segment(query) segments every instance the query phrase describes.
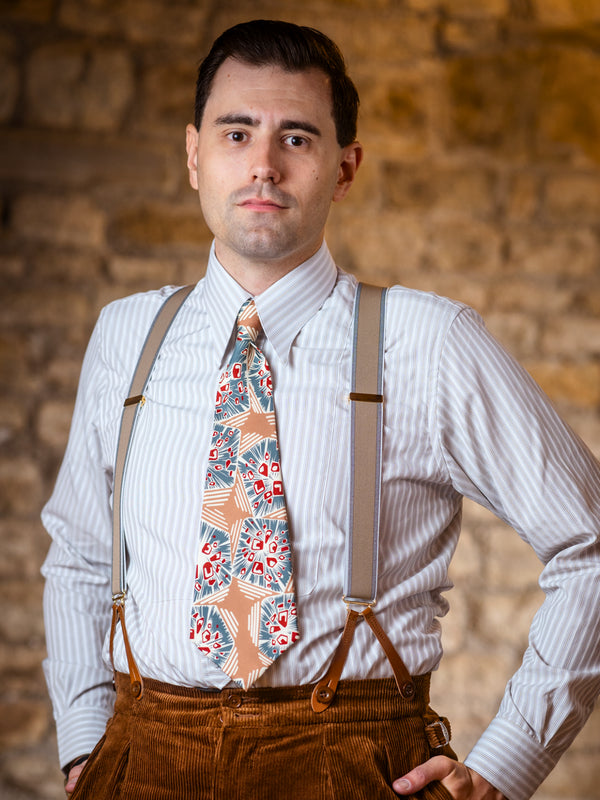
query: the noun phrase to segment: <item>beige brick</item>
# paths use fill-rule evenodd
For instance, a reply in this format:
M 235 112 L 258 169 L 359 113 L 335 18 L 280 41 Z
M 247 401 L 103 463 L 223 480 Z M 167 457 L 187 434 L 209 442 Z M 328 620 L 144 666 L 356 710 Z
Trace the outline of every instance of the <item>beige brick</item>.
M 0 538 L 2 554 L 0 561 L 0 577 L 3 581 L 14 580 L 15 576 L 27 580 L 39 581 L 39 573 L 42 562 L 49 545 L 49 541 L 39 519 L 32 519 L 3 518 L 0 522 Z M 0 666 L 4 663 L 0 657 Z
M 111 47 L 104 47 L 90 50 L 76 42 L 66 41 L 44 45 L 34 52 L 28 66 L 27 93 L 29 115 L 32 122 L 58 128 L 75 127 L 98 131 L 113 131 L 120 125 L 133 93 L 133 69 L 128 55 L 124 50 Z
M 600 244 L 597 235 L 589 230 L 554 230 L 531 226 L 512 230 L 509 234 L 511 268 L 528 274 L 543 276 L 566 276 L 573 278 L 593 276 L 597 273 L 600 256 Z
M 416 217 L 409 215 L 396 215 L 389 213 L 383 213 L 371 220 L 362 216 L 345 218 L 345 224 L 327 234 L 333 250 L 340 264 L 353 271 L 363 279 L 368 278 L 382 284 L 400 282 L 403 271 L 417 269 L 423 252 L 424 236 L 422 226 Z M 358 236 L 360 240 L 360 247 L 353 247 Z
M 0 331 L 0 385 L 10 387 L 14 397 L 21 395 L 27 397 L 35 396 L 35 392 L 40 382 L 38 376 L 32 376 L 29 370 L 27 344 L 20 332 L 12 331 Z M 4 300 L 7 308 L 9 304 L 5 293 Z M 3 308 L 0 306 L 0 317 L 2 314 Z
M 598 356 L 600 352 L 600 319 L 569 316 L 564 316 L 551 319 L 548 323 L 542 339 L 542 349 L 543 353 L 560 357 L 568 357 L 578 361 L 586 356 Z
M 194 101 L 197 67 L 196 62 L 188 56 L 183 56 L 177 51 L 174 55 L 162 58 L 158 64 L 149 52 L 142 74 L 141 89 L 139 98 L 140 112 L 135 115 L 133 122 L 133 128 L 146 136 L 150 131 L 153 136 L 160 132 L 171 137 L 173 142 L 183 142 L 185 125 L 194 121 Z
M 197 283 L 205 274 L 208 260 L 209 249 L 207 246 L 205 254 L 199 254 L 197 258 L 191 259 L 182 259 L 179 270 L 179 275 L 177 283 L 182 285 L 193 284 Z
M 506 0 L 446 0 L 439 5 L 448 14 L 452 16 L 495 17 L 501 17 L 505 15 L 507 10 L 507 5 Z
M 600 460 L 600 414 L 595 410 L 585 408 L 564 405 L 559 408 L 561 415 L 565 420 L 585 442 L 597 459 Z
M 37 420 L 36 427 L 39 438 L 42 443 L 52 448 L 61 454 L 65 449 L 69 433 L 73 409 L 73 402 L 69 401 L 49 400 L 41 406 Z
M 18 794 L 11 796 L 6 800 L 19 800 L 19 798 L 28 797 L 58 798 L 62 799 L 64 795 L 64 777 L 58 766 L 55 756 L 56 748 L 52 735 L 47 733 L 44 739 L 47 743 L 41 753 L 36 753 L 32 747 L 21 751 L 17 750 L 6 765 L 6 774 L 11 786 L 17 787 Z M 51 752 L 48 745 L 52 746 Z
M 595 362 L 575 363 L 538 362 L 525 364 L 528 370 L 546 393 L 554 402 L 567 401 L 578 406 L 596 408 L 600 405 L 600 363 Z
M 361 97 L 361 114 L 359 122 L 359 137 L 364 143 L 368 151 L 375 154 L 379 151 L 387 157 L 410 159 L 421 158 L 427 153 L 428 147 L 427 122 L 428 118 L 427 89 L 424 76 L 416 70 L 381 69 L 375 74 L 357 74 L 356 79 Z
M 541 88 L 538 145 L 541 156 L 571 157 L 576 158 L 583 156 L 596 164 L 600 165 L 600 103 L 591 101 L 595 97 L 600 79 L 600 56 L 591 49 L 577 48 L 561 48 L 549 52 L 544 67 L 544 77 Z
M 588 23 L 600 22 L 600 6 L 597 0 L 533 0 L 533 7 L 536 18 L 542 25 L 561 28 L 566 27 L 572 27 Z
M 469 531 L 467 527 L 463 524 L 458 546 L 450 567 L 450 577 L 459 588 L 465 584 L 473 585 L 480 582 L 483 568 L 483 553 L 478 539 Z M 452 604 L 453 593 L 448 598 Z
M 400 262 L 397 268 L 397 280 L 405 286 L 422 291 L 429 292 L 461 302 L 475 309 L 480 313 L 484 314 L 489 306 L 489 291 L 487 282 L 471 275 L 467 276 L 448 273 L 431 272 L 422 270 L 410 270 L 402 268 Z
M 490 308 L 495 311 L 519 311 L 542 316 L 550 314 L 557 314 L 565 312 L 575 302 L 575 289 L 567 285 L 560 285 L 558 281 L 551 281 L 547 278 L 541 278 L 521 279 L 510 274 L 493 283 L 490 290 Z
M 54 0 L 12 0 L 8 3 L 3 3 L 2 14 L 6 20 L 10 19 L 19 22 L 42 23 L 46 23 L 50 21 L 54 10 Z
M 174 204 L 166 205 L 156 204 L 132 208 L 117 214 L 111 227 L 112 238 L 118 247 L 130 247 L 157 248 L 168 246 L 174 251 L 182 251 L 204 245 L 212 241 L 212 235 L 203 220 L 199 209 L 184 207 L 178 207 Z
M 81 292 L 54 287 L 50 288 L 29 288 L 25 286 L 21 290 L 7 291 L 5 295 L 8 301 L 4 307 L 0 309 L 0 323 L 7 325 L 21 325 L 25 323 L 38 326 L 49 326 L 62 329 L 80 330 L 87 325 L 89 313 L 89 305 L 87 300 Z
M 515 653 L 519 654 L 523 652 L 527 645 L 529 629 L 533 618 L 544 598 L 543 592 L 539 590 L 519 591 L 513 589 L 510 593 L 503 593 L 487 596 L 481 604 L 481 612 L 478 622 L 478 628 L 483 638 L 492 644 L 502 641 L 514 649 Z
M 484 152 L 501 154 L 503 158 L 511 161 L 521 159 L 530 152 L 530 129 L 532 124 L 531 113 L 537 107 L 540 75 L 540 67 L 534 51 L 505 50 L 461 56 L 448 60 L 446 78 L 447 91 L 442 98 L 446 106 L 439 120 L 441 134 L 447 147 L 481 148 Z
M 4 279 L 21 279 L 24 277 L 26 268 L 26 261 L 24 257 L 18 254 L 7 254 L 0 254 L 0 275 Z
M 0 513 L 13 514 L 28 517 L 37 517 L 43 501 L 44 485 L 39 465 L 32 459 L 21 456 L 13 458 L 5 455 L 0 462 L 0 483 L 2 490 L 0 497 Z
M 49 709 L 46 703 L 42 701 L 20 699 L 19 704 L 0 702 L 0 743 L 6 748 L 30 746 L 40 741 L 46 735 L 50 719 Z
M 494 526 L 486 532 L 485 542 L 487 546 L 486 561 L 486 586 L 490 592 L 505 592 L 508 598 L 508 592 L 514 591 L 518 594 L 524 591 L 536 593 L 538 579 L 543 567 L 532 548 L 521 539 L 516 532 L 507 526 Z
M 40 576 L 35 581 L 25 580 L 19 576 L 12 579 L 3 581 L 0 590 L 0 601 L 4 612 L 0 616 L 0 636 L 4 642 L 11 643 L 17 646 L 29 644 L 36 646 L 44 642 L 44 631 L 42 615 L 40 613 L 43 591 L 43 582 Z M 18 598 L 20 602 L 6 602 L 12 598 Z
M 486 325 L 494 336 L 519 360 L 530 357 L 538 352 L 539 340 L 539 330 L 537 321 L 523 314 L 512 312 L 493 312 L 486 315 Z
M 207 3 L 190 3 L 182 0 L 112 0 L 64 0 L 60 7 L 60 23 L 73 29 L 98 36 L 107 35 L 125 36 L 132 41 L 142 43 L 159 42 L 167 42 L 178 47 L 195 46 L 201 44 L 211 6 Z
M 582 291 L 581 296 L 578 298 L 581 304 L 582 310 L 589 315 L 595 317 L 600 317 L 600 287 L 593 286 L 591 287 L 586 287 L 586 289 Z
M 562 172 L 564 173 L 548 177 L 546 187 L 543 211 L 545 218 L 552 222 L 563 225 L 567 223 L 572 223 L 578 225 L 596 225 L 600 211 L 600 173 L 591 173 Z
M 541 184 L 539 176 L 528 173 L 517 173 L 511 177 L 509 186 L 506 213 L 509 220 L 523 222 L 532 220 L 538 210 L 540 204 L 541 190 Z
M 445 18 L 442 23 L 439 30 L 440 39 L 445 49 L 457 53 L 466 53 L 480 50 L 482 46 L 489 47 L 496 45 L 499 37 L 499 28 L 497 19 L 493 18 L 467 18 Z
M 481 168 L 475 169 L 467 167 L 449 168 L 434 167 L 429 164 L 411 165 L 391 163 L 384 166 L 384 202 L 392 208 L 397 208 L 401 211 L 414 210 L 418 212 L 437 211 L 445 211 L 477 217 L 490 216 L 495 209 L 494 186 L 494 175 L 489 171 Z
M 32 273 L 38 283 L 45 285 L 64 285 L 73 284 L 81 291 L 83 297 L 83 287 L 87 285 L 93 285 L 103 280 L 103 260 L 101 256 L 92 252 L 82 253 L 60 248 L 52 249 L 45 248 L 42 252 L 35 251 L 30 258 Z
M 24 430 L 26 426 L 28 418 L 28 409 L 25 403 L 14 398 L 4 397 L 0 397 L 0 444 L 6 443 Z
M 149 190 L 173 193 L 181 183 L 181 172 L 185 165 L 185 153 L 162 143 L 119 138 L 108 141 L 104 136 L 63 131 L 48 132 L 44 137 L 44 146 L 40 148 L 40 135 L 38 131 L 17 130 L 0 131 L 0 177 L 6 180 L 30 183 L 83 191 L 91 187 L 98 193 L 118 195 L 137 193 L 145 196 Z
M 176 283 L 177 262 L 173 260 L 161 260 L 146 258 L 115 256 L 108 263 L 109 274 L 113 280 L 126 285 L 133 285 L 137 287 L 158 288 L 165 285 Z
M 502 256 L 502 235 L 494 226 L 473 220 L 463 219 L 435 218 L 429 224 L 430 229 L 426 249 L 427 262 L 432 269 L 458 274 L 465 273 L 493 274 L 499 270 Z
M 457 587 L 449 592 L 445 596 L 451 605 L 451 613 L 441 621 L 443 631 L 442 640 L 444 651 L 446 657 L 456 654 L 462 651 L 466 645 L 469 633 L 468 628 L 471 607 L 469 598 L 464 591 Z
M 580 798 L 584 800 L 593 800 L 597 797 L 600 778 L 600 765 L 597 744 L 593 739 L 587 739 L 585 729 L 579 735 L 587 745 L 586 752 L 579 752 L 574 749 L 566 753 L 559 764 L 542 785 L 538 791 L 540 800 L 565 800 L 565 798 Z
M 44 376 L 50 393 L 55 391 L 63 395 L 65 391 L 69 391 L 74 399 L 76 387 L 77 387 L 84 353 L 84 346 L 74 348 L 75 352 L 67 352 L 55 351 L 53 357 L 49 359 Z
M 106 223 L 105 214 L 88 197 L 81 195 L 70 195 L 65 197 L 36 194 L 23 196 L 17 199 L 13 209 L 12 224 L 15 234 L 27 240 L 47 242 L 56 245 L 65 245 L 83 247 L 100 247 L 104 242 Z
M 416 57 L 421 57 L 432 54 L 435 49 L 435 24 L 432 18 L 404 12 L 394 8 L 386 16 L 386 23 L 382 24 L 381 17 L 373 12 L 368 0 L 361 0 L 367 13 L 362 14 L 358 12 L 338 16 L 331 23 L 332 37 L 339 43 L 350 66 L 362 64 L 366 62 L 371 64 L 385 62 L 396 65 L 411 61 Z M 357 28 L 361 29 L 361 36 L 356 36 Z
M 14 113 L 19 93 L 19 83 L 20 79 L 19 68 L 15 58 L 15 50 L 12 39 L 4 35 L 0 35 L 0 122 L 5 122 L 11 119 Z

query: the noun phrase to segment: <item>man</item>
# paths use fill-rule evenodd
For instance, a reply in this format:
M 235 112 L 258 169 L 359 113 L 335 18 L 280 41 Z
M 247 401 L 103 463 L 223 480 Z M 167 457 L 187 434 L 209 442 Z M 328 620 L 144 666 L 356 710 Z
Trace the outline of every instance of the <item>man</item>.
M 322 239 L 329 206 L 347 195 L 363 156 L 356 138 L 357 96 L 336 46 L 319 32 L 285 23 L 258 21 L 231 28 L 217 40 L 199 72 L 195 123 L 186 129 L 189 174 L 214 240 L 207 271 L 176 317 L 155 365 L 137 418 L 124 488 L 123 517 L 128 553 L 127 632 L 147 692 L 136 706 L 121 675 L 115 715 L 93 757 L 85 764 L 114 709 L 106 642 L 110 611 L 111 489 L 121 410 L 146 333 L 170 288 L 118 301 L 103 310 L 86 354 L 67 454 L 43 519 L 54 541 L 45 564 L 48 653 L 46 672 L 55 708 L 61 761 L 76 797 L 366 798 L 415 795 L 460 800 L 523 800 L 532 794 L 588 717 L 600 686 L 597 601 L 600 572 L 600 468 L 586 448 L 557 417 L 537 387 L 488 334 L 476 314 L 458 303 L 394 286 L 389 292 L 385 336 L 385 417 L 378 618 L 413 676 L 425 676 L 441 658 L 438 617 L 446 613 L 447 568 L 458 538 L 462 495 L 472 497 L 509 522 L 534 548 L 545 565 L 540 582 L 548 597 L 535 618 L 523 665 L 510 681 L 498 715 L 462 765 L 446 750 L 424 745 L 422 717 L 398 712 L 405 700 L 389 695 L 391 668 L 367 625 L 359 625 L 345 665 L 339 696 L 322 716 L 310 711 L 308 689 L 321 678 L 338 644 L 345 616 L 341 593 L 348 500 L 349 403 L 352 315 L 356 281 L 335 266 Z M 216 386 L 241 336 L 235 319 L 251 298 L 263 332 L 257 340 L 270 368 L 265 397 L 273 392 L 295 576 L 285 584 L 298 618 L 298 639 L 247 687 L 211 661 L 190 620 L 191 601 L 204 591 L 197 559 L 209 512 L 203 505 L 212 455 Z M 122 636 L 116 634 L 114 660 L 118 674 L 130 668 Z M 294 707 L 294 720 L 277 711 Z M 426 688 L 416 698 L 426 704 Z

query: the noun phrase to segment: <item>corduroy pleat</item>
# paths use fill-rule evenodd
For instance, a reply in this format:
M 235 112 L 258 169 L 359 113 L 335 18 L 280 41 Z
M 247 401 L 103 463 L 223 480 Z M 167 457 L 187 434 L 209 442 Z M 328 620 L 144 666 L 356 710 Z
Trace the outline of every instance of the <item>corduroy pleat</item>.
M 130 696 L 128 675 L 118 675 L 115 713 L 78 782 L 71 800 L 350 800 L 375 800 L 397 797 L 390 783 L 434 754 L 454 755 L 449 748 L 431 751 L 424 728 L 429 699 L 429 675 L 415 678 L 416 694 L 409 700 L 402 698 L 393 679 L 341 681 L 333 704 L 324 713 L 313 713 L 310 704 L 311 686 L 208 692 L 146 680 L 144 694 L 139 700 Z M 437 782 L 418 794 L 418 799 L 449 800 L 450 794 Z

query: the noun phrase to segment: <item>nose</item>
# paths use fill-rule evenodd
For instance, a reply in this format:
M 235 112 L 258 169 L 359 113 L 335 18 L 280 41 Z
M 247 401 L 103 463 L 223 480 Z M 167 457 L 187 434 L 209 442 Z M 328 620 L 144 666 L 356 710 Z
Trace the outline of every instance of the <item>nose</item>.
M 272 182 L 277 185 L 281 178 L 281 166 L 279 160 L 277 143 L 266 137 L 264 140 L 257 140 L 252 150 L 251 172 L 253 180 L 264 182 Z

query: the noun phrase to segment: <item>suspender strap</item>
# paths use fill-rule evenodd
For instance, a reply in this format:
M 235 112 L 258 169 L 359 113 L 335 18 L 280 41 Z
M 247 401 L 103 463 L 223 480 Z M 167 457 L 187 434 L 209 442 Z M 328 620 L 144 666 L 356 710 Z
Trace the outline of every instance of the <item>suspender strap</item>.
M 132 685 L 132 691 L 135 696 L 142 697 L 143 683 L 130 647 L 125 626 L 124 605 L 126 590 L 126 548 L 122 522 L 121 507 L 122 487 L 133 429 L 138 410 L 145 402 L 143 394 L 158 353 L 175 316 L 195 286 L 189 285 L 178 290 L 168 297 L 159 310 L 148 333 L 137 364 L 127 398 L 124 403 L 116 457 L 113 491 L 113 516 L 112 581 L 113 611 L 110 640 L 111 661 L 116 623 L 120 620 Z
M 407 699 L 414 696 L 415 686 L 403 661 L 379 623 L 372 609 L 377 595 L 378 551 L 382 459 L 383 389 L 383 363 L 386 290 L 359 283 L 355 304 L 351 404 L 351 476 L 349 534 L 346 541 L 346 571 L 344 587 L 344 600 L 348 606 L 346 622 L 342 636 L 326 674 L 315 686 L 311 699 L 314 712 L 324 712 L 333 700 L 353 638 L 356 624 L 363 618 L 367 621 L 385 652 L 390 663 L 401 695 Z M 354 609 L 355 605 L 365 607 L 360 612 Z
M 381 482 L 381 460 L 383 409 L 383 358 L 386 291 L 380 287 L 358 284 L 354 315 L 354 338 L 351 393 L 351 461 L 349 534 L 346 540 L 346 572 L 344 588 L 345 602 L 366 605 L 375 603 L 377 588 L 377 567 Z

